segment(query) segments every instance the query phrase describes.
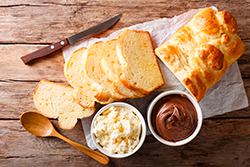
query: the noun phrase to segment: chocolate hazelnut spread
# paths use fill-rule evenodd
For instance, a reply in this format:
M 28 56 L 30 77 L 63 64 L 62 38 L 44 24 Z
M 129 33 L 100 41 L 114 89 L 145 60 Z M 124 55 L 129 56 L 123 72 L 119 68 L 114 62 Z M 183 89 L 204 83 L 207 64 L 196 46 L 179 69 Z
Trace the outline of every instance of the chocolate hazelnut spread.
M 168 141 L 175 142 L 182 140 L 190 136 L 195 130 L 197 126 L 197 122 L 198 120 L 196 110 L 194 106 L 189 99 L 187 99 L 185 95 L 179 95 L 175 94 L 177 95 L 170 95 L 163 98 L 157 103 L 153 109 L 152 122 L 156 132 L 163 138 Z

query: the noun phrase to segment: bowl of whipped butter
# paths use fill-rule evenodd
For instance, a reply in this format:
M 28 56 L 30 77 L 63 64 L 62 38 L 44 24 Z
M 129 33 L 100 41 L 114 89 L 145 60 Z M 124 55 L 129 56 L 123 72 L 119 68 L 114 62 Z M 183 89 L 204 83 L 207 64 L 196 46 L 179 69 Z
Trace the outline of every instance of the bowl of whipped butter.
M 91 136 L 95 144 L 99 151 L 108 156 L 114 158 L 124 158 L 129 156 L 133 154 L 138 151 L 143 144 L 146 136 L 146 124 L 143 117 L 139 111 L 134 107 L 128 103 L 120 102 L 116 102 L 106 105 L 99 110 L 94 117 L 91 124 Z

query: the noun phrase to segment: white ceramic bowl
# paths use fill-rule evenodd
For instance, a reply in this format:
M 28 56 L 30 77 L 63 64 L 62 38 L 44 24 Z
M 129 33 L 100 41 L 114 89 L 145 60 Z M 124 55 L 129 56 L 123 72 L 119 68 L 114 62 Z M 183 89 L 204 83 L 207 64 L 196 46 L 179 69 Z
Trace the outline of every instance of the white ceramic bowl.
M 160 94 L 151 102 L 148 108 L 147 115 L 147 120 L 149 128 L 154 137 L 159 141 L 164 144 L 170 146 L 180 146 L 185 144 L 189 142 L 195 138 L 199 132 L 201 128 L 203 119 L 202 112 L 200 107 L 198 103 L 194 97 L 187 93 L 182 91 L 174 90 L 172 91 L 167 91 Z M 168 141 L 164 139 L 159 135 L 155 131 L 151 121 L 152 111 L 157 102 L 163 98 L 169 95 L 173 95 L 174 94 L 183 94 L 187 96 L 186 98 L 187 98 L 191 101 L 195 108 L 197 113 L 198 123 L 197 121 L 197 126 L 194 132 L 190 136 L 185 139 L 175 142 Z
M 146 135 L 146 124 L 144 119 L 140 112 L 134 107 L 131 105 L 127 103 L 121 102 L 113 102 L 115 103 L 111 103 L 107 105 L 106 105 L 99 110 L 94 117 L 91 124 L 91 136 L 93 141 L 95 145 L 98 149 L 99 151 L 108 156 L 114 158 L 124 158 L 130 156 L 139 150 L 139 148 L 143 145 Z M 141 132 L 140 139 L 138 144 L 133 151 L 128 153 L 122 154 L 112 154 L 103 149 L 97 142 L 96 144 L 95 136 L 92 132 L 92 131 L 94 124 L 95 121 L 98 116 L 106 110 L 112 106 L 118 106 L 125 107 L 130 109 L 136 114 L 139 119 L 141 123 Z

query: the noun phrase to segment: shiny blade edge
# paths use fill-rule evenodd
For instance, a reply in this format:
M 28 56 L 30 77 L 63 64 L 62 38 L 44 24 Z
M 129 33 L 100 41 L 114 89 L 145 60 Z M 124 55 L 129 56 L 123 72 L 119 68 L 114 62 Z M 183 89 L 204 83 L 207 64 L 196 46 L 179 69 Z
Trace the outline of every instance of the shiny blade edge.
M 67 38 L 67 39 L 69 43 L 69 45 L 72 45 L 83 39 L 90 37 L 99 33 L 107 29 L 116 23 L 122 15 L 123 14 L 120 14 L 106 21 L 95 26 L 81 32 L 71 36 Z

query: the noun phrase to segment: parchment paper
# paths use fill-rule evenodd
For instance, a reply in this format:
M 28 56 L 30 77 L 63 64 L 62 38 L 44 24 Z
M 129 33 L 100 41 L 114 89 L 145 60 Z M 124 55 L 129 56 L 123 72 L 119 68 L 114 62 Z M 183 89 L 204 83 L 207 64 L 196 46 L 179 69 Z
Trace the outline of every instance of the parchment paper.
M 211 88 L 207 92 L 205 97 L 199 103 L 201 107 L 203 113 L 203 117 L 206 118 L 217 115 L 220 115 L 232 111 L 244 108 L 248 106 L 248 101 L 244 87 L 244 86 L 237 62 L 236 62 L 231 66 L 229 67 L 227 71 L 221 79 Z M 169 39 L 178 29 L 189 21 L 195 13 L 196 14 L 200 9 L 194 9 L 175 17 L 171 18 L 165 18 L 144 23 L 135 25 L 127 28 L 133 30 L 145 30 L 150 32 L 154 46 L 157 47 L 161 45 Z M 143 115 L 146 121 L 146 116 L 147 108 L 152 99 L 160 93 L 167 90 L 181 90 L 189 93 L 162 62 L 158 59 L 165 81 L 165 85 L 145 97 L 141 98 L 133 99 L 128 99 L 124 102 L 131 104 L 137 108 Z M 83 47 L 88 47 L 95 42 L 100 41 L 104 42 L 111 39 L 117 38 L 118 36 L 124 29 L 122 29 L 113 33 L 105 38 L 91 38 L 81 42 L 76 45 L 70 46 L 64 49 L 63 54 L 66 61 L 70 54 L 77 49 Z M 92 117 L 84 118 L 81 120 L 88 145 L 91 149 L 96 149 L 91 138 L 90 133 L 90 129 L 91 121 L 94 115 L 90 116 Z M 97 105 L 97 111 L 101 106 L 102 105 Z M 151 134 L 149 130 L 147 130 L 147 134 Z M 218 10 L 214 7 L 210 7 L 216 10 Z

